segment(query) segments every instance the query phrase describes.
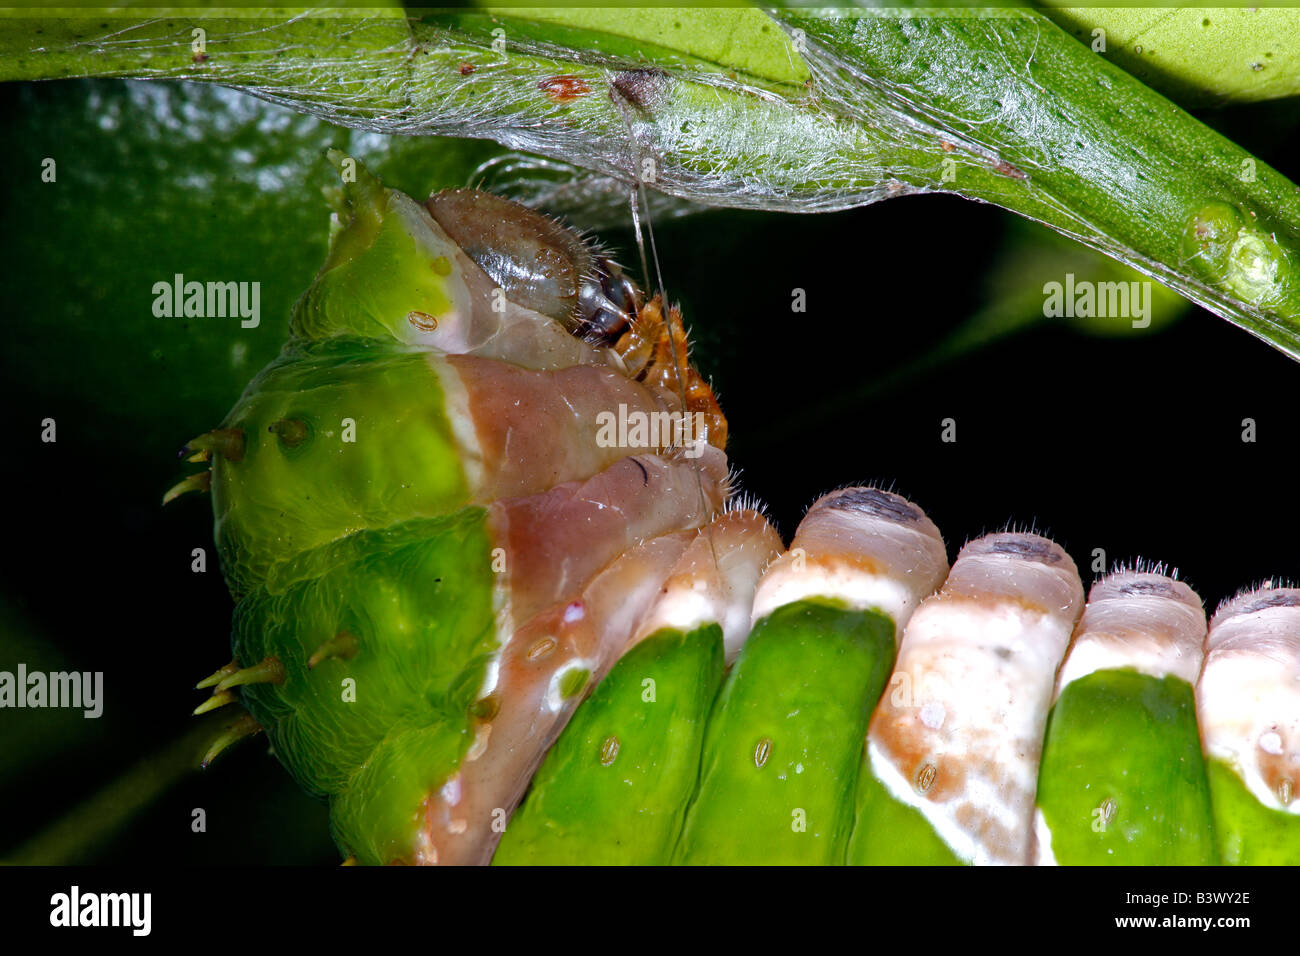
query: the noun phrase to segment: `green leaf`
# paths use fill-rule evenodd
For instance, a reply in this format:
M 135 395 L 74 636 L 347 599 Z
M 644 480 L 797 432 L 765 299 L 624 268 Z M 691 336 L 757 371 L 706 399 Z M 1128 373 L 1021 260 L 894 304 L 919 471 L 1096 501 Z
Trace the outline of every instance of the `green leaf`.
M 338 181 L 323 152 L 336 146 L 363 161 L 394 185 L 418 197 L 448 186 L 464 186 L 486 162 L 503 158 L 503 150 L 487 142 L 445 140 L 431 150 L 427 141 L 341 130 L 318 119 L 209 85 L 99 82 L 33 85 L 2 90 L 11 116 L 6 131 L 14 174 L 0 184 L 8 226 L 0 239 L 0 257 L 23 267 L 8 278 L 9 302 L 24 328 L 5 348 L 0 367 L 12 388 L 88 406 L 102 426 L 95 440 L 116 457 L 129 433 L 134 461 L 157 487 L 135 489 L 152 501 L 172 482 L 177 450 L 187 439 L 219 422 L 255 372 L 277 355 L 287 335 L 289 311 L 324 259 L 331 211 L 320 189 Z M 197 280 L 260 282 L 260 324 L 245 329 L 238 318 L 160 318 L 153 313 L 154 283 L 171 282 L 176 272 Z M 41 182 L 42 161 L 55 160 L 56 182 Z M 121 462 L 111 475 L 127 479 Z M 24 224 L 41 231 L 38 243 Z
M 785 35 L 764 12 L 754 8 L 718 7 L 621 8 L 617 7 L 512 7 L 502 11 L 509 19 L 572 29 L 564 38 L 568 47 L 664 61 L 671 54 L 681 54 L 680 65 L 692 60 L 699 66 L 721 66 L 759 81 L 774 85 L 801 86 L 811 78 L 808 69 Z M 528 36 L 553 41 L 562 37 L 553 30 L 542 31 L 527 31 Z
M 1053 21 L 1091 47 L 1102 39 L 1106 58 L 1186 107 L 1265 100 L 1300 95 L 1300 9 L 1257 7 L 1064 7 L 1045 11 Z

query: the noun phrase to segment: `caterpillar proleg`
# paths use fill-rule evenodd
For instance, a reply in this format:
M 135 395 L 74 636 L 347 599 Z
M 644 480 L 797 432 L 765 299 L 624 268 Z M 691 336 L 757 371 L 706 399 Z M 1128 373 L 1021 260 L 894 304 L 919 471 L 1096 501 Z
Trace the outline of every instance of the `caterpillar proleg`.
M 946 554 L 937 530 L 921 510 L 898 496 L 873 488 L 849 488 L 827 495 L 812 506 L 795 535 L 791 549 L 766 570 L 754 601 L 754 628 L 719 695 L 705 735 L 698 789 L 690 806 L 676 856 L 681 863 L 841 863 L 853 824 L 853 797 L 867 724 L 894 661 L 897 633 L 919 600 L 935 588 L 946 570 Z
M 907 623 L 892 680 L 871 723 L 863 787 L 849 860 L 858 863 L 908 862 L 912 840 L 930 862 L 1025 864 L 1030 858 L 1032 817 L 1040 751 L 1056 673 L 1083 602 L 1082 586 L 1073 561 L 1057 544 L 1034 534 L 1001 533 L 974 540 L 962 549 L 939 593 L 923 603 Z
M 1300 801 L 1295 794 L 1300 783 L 1300 588 L 1264 588 L 1242 594 L 1224 605 L 1211 621 L 1204 665 L 1197 688 L 1197 703 L 1213 802 L 1216 837 L 1225 863 L 1300 865 Z
M 1216 862 L 1208 788 L 1198 735 L 1193 688 L 1200 670 L 1206 623 L 1200 599 L 1186 584 L 1157 573 L 1121 571 L 1095 584 L 1057 681 L 1056 698 L 1047 731 L 1038 789 L 1038 807 L 1035 818 L 1036 862 L 1093 865 L 1202 864 Z

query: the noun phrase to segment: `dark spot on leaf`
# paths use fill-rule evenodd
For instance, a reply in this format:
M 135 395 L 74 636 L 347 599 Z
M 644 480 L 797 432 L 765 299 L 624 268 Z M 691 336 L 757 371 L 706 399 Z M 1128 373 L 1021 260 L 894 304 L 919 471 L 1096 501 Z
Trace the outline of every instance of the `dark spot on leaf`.
M 556 103 L 568 103 L 587 95 L 590 91 L 590 87 L 585 80 L 578 76 L 569 74 L 548 77 L 538 82 L 538 88 L 551 100 Z
M 641 68 L 621 71 L 614 78 L 611 85 L 611 96 L 619 96 L 635 108 L 643 112 L 652 112 L 657 109 L 666 95 L 669 83 L 669 76 L 661 70 L 650 68 Z
M 1000 160 L 994 164 L 993 168 L 996 173 L 1018 180 L 1023 180 L 1027 178 L 1026 174 L 1021 170 L 1013 165 L 1005 161 Z

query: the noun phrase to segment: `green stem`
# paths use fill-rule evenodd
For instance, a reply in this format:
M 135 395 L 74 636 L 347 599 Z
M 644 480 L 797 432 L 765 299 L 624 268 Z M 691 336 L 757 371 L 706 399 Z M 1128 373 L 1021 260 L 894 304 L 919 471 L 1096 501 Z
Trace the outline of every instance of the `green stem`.
M 807 212 L 848 208 L 907 193 L 946 191 L 1005 207 L 1125 262 L 1295 357 L 1300 357 L 1300 192 L 1289 180 L 1200 123 L 1032 10 L 982 11 L 837 11 L 830 15 L 781 10 L 772 14 L 793 37 L 790 70 L 739 60 L 707 67 L 696 54 L 708 45 L 682 43 L 667 52 L 657 31 L 653 69 L 634 69 L 607 44 L 578 42 L 593 29 L 590 17 L 571 27 L 490 14 L 458 13 L 408 20 L 398 15 L 175 18 L 9 19 L 0 42 L 0 79 L 105 76 L 219 82 L 351 126 L 383 132 L 479 137 L 579 165 L 628 182 L 638 177 L 662 192 L 709 205 Z M 937 237 L 932 247 L 916 251 L 941 263 L 949 237 Z M 206 30 L 204 52 L 195 54 L 193 30 Z M 812 73 L 807 85 L 788 82 L 806 68 Z M 737 11 L 749 30 L 754 11 Z
M 11 865 L 67 865 L 87 862 L 96 847 L 112 837 L 137 814 L 151 805 L 185 776 L 198 770 L 204 753 L 223 724 L 229 723 L 229 715 L 215 715 L 207 720 L 196 722 L 192 728 L 166 746 L 146 757 L 9 854 L 4 863 Z
M 966 14 L 950 11 L 908 16 L 885 11 L 827 18 L 780 13 L 790 28 L 804 30 L 816 87 L 830 109 L 867 124 L 895 114 L 895 126 L 910 124 L 950 153 L 947 178 L 938 188 L 996 204 L 1046 224 L 1145 273 L 1295 357 L 1300 355 L 1300 276 L 1295 255 L 1300 246 L 1300 188 L 1068 36 L 1035 11 L 1005 10 Z M 898 178 L 919 190 L 936 187 L 931 168 L 899 169 Z

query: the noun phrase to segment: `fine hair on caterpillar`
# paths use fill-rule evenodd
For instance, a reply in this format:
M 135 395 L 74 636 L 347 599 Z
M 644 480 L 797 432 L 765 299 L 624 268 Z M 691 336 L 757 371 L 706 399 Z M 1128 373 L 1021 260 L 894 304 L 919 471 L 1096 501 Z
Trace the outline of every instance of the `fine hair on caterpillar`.
M 1118 851 L 1158 863 L 1254 859 L 1261 830 L 1291 834 L 1296 814 L 1291 756 L 1300 745 L 1288 682 L 1300 662 L 1300 626 L 1287 593 L 1258 594 L 1208 623 L 1198 595 L 1159 565 L 1120 566 L 1086 593 L 1072 557 L 1033 523 L 969 540 L 952 563 L 939 530 L 919 505 L 885 487 L 852 484 L 819 497 L 785 545 L 726 457 L 727 424 L 713 391 L 690 363 L 683 317 L 662 289 L 645 295 L 608 255 L 556 220 L 481 190 L 449 190 L 418 203 L 357 168 L 326 263 L 294 310 L 291 340 L 215 428 L 189 443 L 185 454 L 205 467 L 173 491 L 211 490 L 222 568 L 234 599 L 233 660 L 198 685 L 212 694 L 197 710 L 246 707 L 216 748 L 263 729 L 294 779 L 329 803 L 332 835 L 344 856 L 363 863 L 1085 863 Z M 675 412 L 703 416 L 703 442 L 599 441 L 598 420 L 613 411 L 642 420 Z M 1157 758 L 1188 769 L 1151 793 L 1132 782 Z M 1133 741 L 1116 747 L 1096 714 L 1113 712 Z M 1079 806 L 1079 794 L 1105 794 L 1105 806 Z M 1264 687 L 1253 710 L 1242 687 Z

